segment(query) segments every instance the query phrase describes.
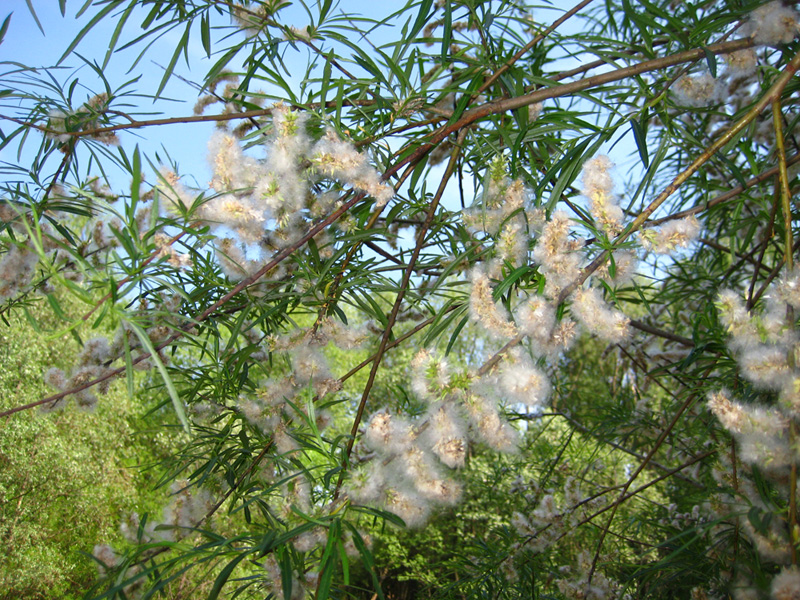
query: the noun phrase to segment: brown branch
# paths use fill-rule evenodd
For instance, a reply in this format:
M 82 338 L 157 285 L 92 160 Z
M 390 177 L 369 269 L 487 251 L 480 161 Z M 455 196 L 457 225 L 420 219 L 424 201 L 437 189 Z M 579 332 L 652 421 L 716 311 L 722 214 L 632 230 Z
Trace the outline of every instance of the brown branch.
M 777 166 L 766 170 L 751 178 L 745 181 L 744 185 L 740 185 L 710 200 L 704 204 L 687 209 L 662 218 L 646 221 L 641 228 L 648 228 L 657 226 L 669 221 L 683 218 L 704 212 L 717 205 L 732 199 L 742 193 L 746 190 L 759 184 L 773 177 L 779 173 L 779 167 Z M 796 154 L 787 159 L 787 166 L 793 165 L 800 161 L 800 154 Z
M 430 141 L 423 144 L 407 158 L 393 166 L 385 175 L 396 172 L 405 164 L 414 164 L 423 157 L 438 143 L 454 132 L 485 116 L 514 109 L 546 99 L 565 95 L 635 75 L 699 59 L 705 56 L 706 48 L 687 51 L 668 57 L 656 59 L 554 88 L 536 91 L 519 97 L 489 103 L 467 112 L 456 123 L 441 128 L 432 134 Z M 613 242 L 616 247 L 643 225 L 655 210 L 719 150 L 739 133 L 779 95 L 800 67 L 800 53 L 798 53 L 786 67 L 773 85 L 747 114 L 722 135 L 666 188 Z M 582 270 L 581 275 L 561 291 L 556 303 L 560 304 L 608 259 L 613 250 L 604 252 Z M 519 333 L 490 358 L 477 372 L 478 377 L 486 374 L 499 362 L 507 351 L 521 342 L 525 335 Z M 750 47 L 754 44 L 750 38 L 708 46 L 708 50 L 716 54 L 727 53 Z
M 620 497 L 623 502 L 637 495 L 643 491 L 702 460 L 717 453 L 717 449 L 704 452 L 692 458 L 681 465 L 644 484 L 630 492 L 625 493 Z M 576 528 L 588 523 L 596 517 L 618 506 L 619 500 L 611 504 L 605 506 L 581 521 L 575 526 Z
M 775 279 L 784 267 L 785 262 L 782 260 L 775 265 L 758 291 L 753 297 L 753 298 L 746 303 L 746 307 L 749 311 L 755 305 L 774 279 Z M 793 251 L 796 252 L 800 249 L 800 240 L 794 242 Z
M 404 263 L 396 257 L 391 254 L 374 243 L 370 241 L 364 241 L 363 244 L 384 258 L 398 265 L 404 265 Z
M 408 156 L 391 167 L 386 176 L 392 176 L 407 164 L 415 164 L 439 143 L 451 134 L 485 117 L 515 109 L 548 99 L 570 95 L 589 88 L 602 85 L 645 73 L 704 58 L 707 51 L 717 54 L 724 54 L 751 47 L 753 43 L 750 38 L 711 45 L 706 48 L 689 50 L 670 56 L 644 62 L 566 84 L 543 89 L 519 96 L 486 103 L 467 112 L 453 124 L 443 126 L 431 134 L 429 139 Z M 54 135 L 66 134 L 75 137 L 93 136 L 120 130 L 171 124 L 210 121 L 222 121 L 268 115 L 272 109 L 259 109 L 234 114 L 179 117 L 141 121 L 75 132 L 58 132 L 38 125 L 2 115 L 0 117 Z M 354 100 L 344 102 L 348 105 L 372 105 L 374 100 Z M 328 101 L 324 106 L 335 107 L 335 101 Z M 310 108 L 322 105 L 314 103 L 307 106 Z
M 96 136 L 102 134 L 123 130 L 174 124 L 202 122 L 221 122 L 239 119 L 245 119 L 270 115 L 273 109 L 265 108 L 227 114 L 183 116 L 139 121 L 133 120 L 127 123 L 70 132 L 57 131 L 37 124 L 0 114 L 0 119 L 4 119 L 24 126 L 33 128 L 50 135 L 67 135 L 75 138 Z M 363 100 L 347 100 L 343 103 L 348 106 L 358 106 L 371 104 L 375 101 Z M 317 108 L 322 106 L 319 102 L 309 105 L 291 105 L 296 108 Z M 335 108 L 337 105 L 335 101 L 329 101 L 325 103 L 325 108 Z
M 751 264 L 756 267 L 754 275 L 755 274 L 756 276 L 761 269 L 767 269 L 764 265 L 757 262 L 748 254 L 744 254 L 737 251 L 730 251 L 732 250 L 713 240 L 705 238 L 698 238 L 698 242 L 704 245 L 706 245 L 718 251 L 735 256 L 746 262 Z
M 703 59 L 708 51 L 714 54 L 725 54 L 754 46 L 750 38 L 711 45 L 707 47 L 684 51 L 671 56 L 655 59 L 565 84 L 537 90 L 520 96 L 489 102 L 466 112 L 454 123 L 443 126 L 431 134 L 428 141 L 423 143 L 405 159 L 393 167 L 395 172 L 407 164 L 413 164 L 449 135 L 483 118 L 524 107 L 545 100 L 570 95 L 591 88 L 642 74 L 693 61 Z
M 415 265 L 424 244 L 427 233 L 435 217 L 437 208 L 446 188 L 449 179 L 454 172 L 460 150 L 460 146 L 464 136 L 461 134 L 455 146 L 438 188 L 431 201 L 425 222 L 418 232 L 418 238 L 398 290 L 397 296 L 389 316 L 376 356 L 374 360 L 358 406 L 346 448 L 345 457 L 345 463 L 342 467 L 334 494 L 334 499 L 338 497 L 342 485 L 344 481 L 345 474 L 368 398 L 376 377 L 378 369 L 385 352 L 404 297 L 414 271 Z
M 561 413 L 554 413 L 568 421 L 572 426 L 585 435 L 589 435 L 605 444 L 628 454 L 642 460 L 646 458 L 644 455 L 606 438 L 598 436 L 586 427 L 569 415 Z M 671 472 L 671 468 L 651 459 L 648 464 L 648 468 L 653 468 L 667 472 Z M 681 475 L 678 478 L 696 487 L 703 488 L 703 486 L 693 479 Z
M 75 138 L 91 136 L 122 130 L 183 123 L 208 122 L 216 122 L 270 115 L 273 109 L 258 109 L 236 113 L 211 115 L 197 115 L 165 118 L 140 121 L 132 120 L 128 123 L 69 132 L 57 131 L 37 124 L 0 114 L 0 119 L 4 119 L 24 126 L 33 128 L 50 135 L 67 135 Z
M 697 393 L 691 393 L 679 408 L 668 425 L 662 431 L 645 458 L 640 464 L 624 485 L 620 495 L 610 508 L 611 513 L 605 527 L 600 536 L 588 576 L 588 580 L 591 581 L 593 575 L 601 552 L 606 533 L 610 528 L 619 507 L 629 496 L 625 495 L 638 476 L 652 459 L 667 437 L 676 425 L 683 414 L 697 399 Z M 701 380 L 705 379 L 714 367 L 713 362 L 706 371 Z
M 773 234 L 775 221 L 779 204 L 777 196 L 779 192 L 779 187 L 775 185 L 774 192 L 775 197 L 771 207 L 769 221 L 766 229 L 763 233 L 763 242 L 759 244 L 760 248 L 759 255 L 757 261 L 758 268 L 754 270 L 748 290 L 747 301 L 749 303 L 753 301 L 753 296 L 757 279 L 762 267 L 764 267 L 763 262 L 767 249 L 769 246 L 769 241 Z
M 631 327 L 652 335 L 673 341 L 677 343 L 690 348 L 695 346 L 694 342 L 690 339 L 671 332 L 660 329 L 638 320 L 632 319 L 629 322 Z
M 237 294 L 251 285 L 301 247 L 308 241 L 334 222 L 343 214 L 364 197 L 364 193 L 357 193 L 349 200 L 345 202 L 325 219 L 314 226 L 299 240 L 277 253 L 272 260 L 252 275 L 242 280 L 221 298 L 207 308 L 190 323 L 186 325 L 155 347 L 156 351 L 163 349 L 183 336 L 197 324 L 205 320 Z M 89 388 L 119 375 L 125 372 L 126 367 L 121 367 L 109 370 L 104 375 L 73 388 L 58 393 L 38 401 L 0 412 L 0 418 L 9 416 L 18 412 L 60 400 L 67 396 Z M 149 353 L 144 353 L 131 360 L 131 364 L 137 364 L 149 357 Z
M 681 471 L 706 458 L 715 454 L 718 450 L 709 450 L 688 460 L 679 466 L 651 480 L 632 491 L 624 494 L 624 501 L 637 495 L 643 491 L 664 480 L 675 475 Z M 576 524 L 573 529 L 562 532 L 554 541 L 562 539 L 568 535 L 575 529 L 583 525 L 588 524 L 595 518 L 612 509 L 616 504 L 616 502 L 607 505 L 586 517 Z M 586 504 L 606 494 L 622 487 L 621 485 L 617 485 L 606 488 L 601 491 L 578 502 L 562 514 L 572 513 L 577 509 Z M 528 536 L 525 543 L 532 541 L 540 534 L 551 527 L 553 524 L 547 524 L 532 535 Z

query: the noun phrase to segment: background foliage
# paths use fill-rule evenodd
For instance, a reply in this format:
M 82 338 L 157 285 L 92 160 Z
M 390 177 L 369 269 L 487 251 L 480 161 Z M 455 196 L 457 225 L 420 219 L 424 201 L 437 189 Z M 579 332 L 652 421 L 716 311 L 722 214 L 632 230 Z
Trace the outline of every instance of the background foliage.
M 14 158 L 0 165 L 0 316 L 3 320 L 0 419 L 0 530 L 4 544 L 0 585 L 6 597 L 333 598 L 799 598 L 796 436 L 800 405 L 796 320 L 800 277 L 794 266 L 798 41 L 798 14 L 791 3 L 734 0 L 582 1 L 570 7 L 481 0 L 410 1 L 374 18 L 348 2 L 259 0 L 59 0 L 61 15 L 76 14 L 83 27 L 55 66 L 4 62 L 0 83 L 0 149 Z M 174 160 L 171 146 L 190 145 L 179 131 L 211 124 L 207 168 Z M 83 48 L 98 31 L 107 36 L 108 52 L 86 55 Z M 166 95 L 177 78 L 192 88 L 179 102 Z M 11 14 L 0 27 L 0 39 L 15 25 Z

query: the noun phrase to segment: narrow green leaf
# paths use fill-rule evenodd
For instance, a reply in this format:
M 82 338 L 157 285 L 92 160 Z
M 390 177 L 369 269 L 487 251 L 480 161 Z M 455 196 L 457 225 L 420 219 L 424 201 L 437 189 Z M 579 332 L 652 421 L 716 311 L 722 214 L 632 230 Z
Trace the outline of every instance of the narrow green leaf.
M 427 153 L 418 163 L 413 169 L 409 185 L 410 190 L 415 190 L 418 183 L 427 166 L 428 162 L 429 155 Z M 396 206 L 400 207 L 403 206 L 399 204 Z
M 320 90 L 320 108 L 322 113 L 324 114 L 325 107 L 327 96 L 327 94 L 330 84 L 332 65 L 332 61 L 334 56 L 333 49 L 328 54 L 327 59 L 324 63 L 322 80 Z
M 191 428 L 185 413 L 182 402 L 166 369 L 151 341 L 144 330 L 137 324 L 128 320 L 127 322 L 136 334 L 145 350 L 150 354 L 150 358 L 153 362 L 161 375 L 167 389 L 176 414 L 184 429 L 187 433 L 191 433 Z
M 148 14 L 143 21 L 140 27 L 143 30 L 147 30 L 158 17 L 160 13 L 160 7 L 158 3 L 155 3 L 153 9 Z
M 320 4 L 319 15 L 318 26 L 321 26 L 331 9 L 333 0 L 325 0 Z
M 469 320 L 469 316 L 464 316 L 454 329 L 447 346 L 445 352 L 445 356 L 449 355 L 450 351 L 451 351 L 454 344 L 457 339 L 460 332 Z
M 579 142 L 573 147 L 565 153 L 563 157 L 552 167 L 548 171 L 539 185 L 541 191 L 546 185 L 549 178 L 560 172 L 560 174 L 554 184 L 550 196 L 547 209 L 549 209 L 557 203 L 560 199 L 561 194 L 566 187 L 573 182 L 582 167 L 583 161 L 578 158 L 585 153 L 586 149 L 591 144 L 591 137 L 587 137 Z
M 72 81 L 72 82 L 69 87 L 67 96 L 71 102 L 72 98 L 73 100 L 74 93 L 78 83 L 80 82 L 77 78 Z
M 710 73 L 713 78 L 717 78 L 717 60 L 716 55 L 712 52 L 706 47 L 704 47 L 703 50 Z
M 445 309 L 449 308 L 449 305 L 453 304 L 456 300 L 451 300 L 441 309 L 436 321 L 430 325 L 422 346 L 426 346 L 431 343 L 451 325 L 454 320 L 463 314 L 463 309 L 456 309 L 448 313 L 447 313 Z
M 138 144 L 134 150 L 131 170 L 132 168 L 131 199 L 131 203 L 134 209 L 138 203 L 139 199 L 139 193 L 141 181 L 141 162 Z
M 315 270 L 319 270 L 321 264 L 321 260 L 318 247 L 316 243 L 313 238 L 308 240 L 307 244 L 311 266 Z
M 347 324 L 347 320 L 346 315 L 342 309 L 336 304 L 333 305 L 333 310 L 343 323 Z
M 234 557 L 219 573 L 208 595 L 207 600 L 216 600 L 225 584 L 230 577 L 237 565 L 249 555 L 249 552 L 244 551 Z
M 56 64 L 59 65 L 70 55 L 82 40 L 96 24 L 103 20 L 109 13 L 124 3 L 124 0 L 113 0 L 100 10 L 87 24 L 78 34 L 65 51 Z
M 762 535 L 766 535 L 768 526 L 771 519 L 771 513 L 764 513 L 765 516 L 762 520 L 761 515 L 763 511 L 757 505 L 750 508 L 747 515 L 748 520 L 756 531 Z
M 284 598 L 291 598 L 293 585 L 292 568 L 291 558 L 288 552 L 284 551 L 279 561 L 281 570 L 282 587 Z
M 124 27 L 136 4 L 135 3 L 131 3 L 119 19 L 109 42 L 107 51 L 103 62 L 102 69 L 105 70 L 112 55 Z
M 354 299 L 364 311 L 372 317 L 379 321 L 381 325 L 385 327 L 388 324 L 387 317 L 380 305 L 372 297 L 371 293 L 353 288 L 351 292 Z
M 57 298 L 52 294 L 47 294 L 46 297 L 48 302 L 56 315 L 61 319 L 67 322 L 69 319 L 63 310 Z
M 360 55 L 353 55 L 353 60 L 368 72 L 375 80 L 388 86 L 388 82 L 385 77 L 382 71 L 379 67 L 365 52 Z
M 646 169 L 649 165 L 649 159 L 646 136 L 646 132 L 636 118 L 631 118 L 631 124 L 635 142 L 641 159 Z
M 7 32 L 9 27 L 11 16 L 13 15 L 13 11 L 5 18 L 3 22 L 0 26 L 0 43 L 1 45 Z
M 225 354 L 232 352 L 235 348 L 237 339 L 239 338 L 242 329 L 249 315 L 249 310 L 245 309 L 240 312 L 235 321 L 233 326 L 230 331 L 229 338 L 224 353 Z
M 186 51 L 188 47 L 189 37 L 191 29 L 192 21 L 189 21 L 186 26 L 184 33 L 177 45 L 173 54 L 167 66 L 163 77 L 156 92 L 155 97 L 159 98 L 171 77 L 178 60 L 182 51 Z
M 341 538 L 340 523 L 337 519 L 332 522 L 329 532 L 326 546 L 320 561 L 322 571 L 318 583 L 317 600 L 327 600 L 329 593 L 333 576 L 335 569 L 335 554 L 336 542 Z
M 428 21 L 428 16 L 434 0 L 423 0 L 420 5 L 420 10 L 410 32 L 409 33 L 407 39 L 414 40 Z
M 336 123 L 342 123 L 342 111 L 345 98 L 344 97 L 344 82 L 341 78 L 338 83 L 338 90 L 336 100 Z
M 101 324 L 107 315 L 108 313 L 108 308 L 109 304 L 104 302 L 94 321 L 92 325 L 92 329 L 97 329 Z M 116 301 L 116 297 L 112 297 L 112 301 Z M 111 289 L 116 289 L 115 287 Z
M 43 35 L 46 35 L 44 30 L 33 6 L 31 0 L 26 0 L 26 3 L 31 14 L 37 26 Z
M 229 50 L 214 64 L 205 77 L 206 83 L 214 81 L 227 65 L 240 50 L 243 44 L 237 44 Z M 179 54 L 179 50 L 177 51 L 175 61 Z
M 450 0 L 445 0 L 445 10 L 443 23 L 443 27 L 441 51 L 441 60 L 443 64 L 448 64 L 452 34 L 452 9 Z
M 124 355 L 126 367 L 126 381 L 127 391 L 129 399 L 133 399 L 135 390 L 134 383 L 134 372 L 130 347 L 127 336 L 123 336 L 124 348 Z
M 211 46 L 210 25 L 208 15 L 208 13 L 204 13 L 201 18 L 201 39 L 203 47 L 207 55 L 210 59 L 211 53 Z
M 75 16 L 76 19 L 79 19 L 92 4 L 94 0 L 86 0 L 82 6 L 78 11 Z M 66 5 L 66 0 L 64 0 L 64 1 Z
M 517 268 L 506 277 L 503 281 L 498 284 L 493 293 L 495 300 L 499 299 L 503 295 L 524 275 L 531 273 L 531 267 L 527 265 L 522 266 Z
M 375 592 L 381 600 L 385 600 L 377 573 L 374 564 L 374 559 L 369 549 L 357 529 L 349 523 L 344 524 L 351 530 L 353 542 L 360 554 L 364 564 L 369 573 L 372 578 Z

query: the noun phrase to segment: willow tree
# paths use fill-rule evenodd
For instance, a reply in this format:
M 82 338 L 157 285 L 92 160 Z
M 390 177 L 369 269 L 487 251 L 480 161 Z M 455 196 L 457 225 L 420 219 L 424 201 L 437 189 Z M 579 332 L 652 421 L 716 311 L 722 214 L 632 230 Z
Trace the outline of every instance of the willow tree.
M 19 164 L 3 165 L 0 298 L 4 315 L 47 301 L 58 316 L 83 346 L 69 361 L 42 374 L 54 394 L 1 414 L 5 420 L 24 410 L 91 410 L 118 378 L 135 397 L 141 369 L 175 416 L 164 425 L 188 440 L 163 479 L 175 492 L 163 515 L 125 516 L 126 548 L 95 547 L 102 580 L 89 595 L 151 597 L 195 567 L 214 579 L 209 592 L 285 598 L 383 596 L 368 535 L 383 523 L 422 531 L 443 516 L 457 521 L 462 498 L 489 493 L 490 479 L 472 476 L 501 455 L 529 456 L 530 440 L 554 423 L 598 448 L 565 461 L 563 448 L 553 447 L 542 481 L 521 480 L 511 494 L 525 491 L 521 509 L 495 527 L 506 543 L 487 546 L 480 560 L 462 559 L 430 594 L 523 597 L 543 593 L 570 598 L 642 596 L 800 598 L 797 464 L 800 382 L 796 309 L 800 309 L 800 273 L 794 265 L 793 167 L 800 159 L 797 138 L 798 12 L 778 1 L 598 1 L 534 12 L 524 1 L 414 0 L 379 19 L 359 16 L 347 2 L 284 2 L 280 0 L 88 0 L 78 11 L 86 25 L 62 56 L 61 65 L 86 61 L 101 84 L 87 92 L 62 71 L 6 62 L 2 82 L 2 147 L 18 149 Z M 157 134 L 169 152 L 171 127 L 211 122 L 218 126 L 207 143 L 212 180 L 204 185 L 160 155 L 140 153 L 136 140 Z M 139 52 L 127 67 L 139 71 L 167 33 L 177 39 L 156 89 L 108 85 L 105 75 L 120 48 Z M 160 98 L 180 62 L 202 47 L 197 95 L 155 116 L 142 100 Z M 106 56 L 79 55 L 85 36 L 107 23 L 110 36 Z M 628 458 L 612 469 L 597 465 L 600 449 Z M 77 317 L 60 310 L 66 294 L 86 308 Z M 356 563 L 370 576 L 351 582 Z M 242 517 L 217 527 L 221 514 Z M 124 187 L 110 172 L 128 173 Z

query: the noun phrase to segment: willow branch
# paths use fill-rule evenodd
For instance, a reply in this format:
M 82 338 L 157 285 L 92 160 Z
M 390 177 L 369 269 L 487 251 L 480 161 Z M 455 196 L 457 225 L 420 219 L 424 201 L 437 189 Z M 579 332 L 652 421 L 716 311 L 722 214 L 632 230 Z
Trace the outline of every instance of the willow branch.
M 484 92 L 492 85 L 514 64 L 535 46 L 548 36 L 562 24 L 583 8 L 592 2 L 592 0 L 583 0 L 556 20 L 544 31 L 538 34 L 533 38 L 490 76 L 473 95 L 475 98 Z
M 338 497 L 345 476 L 347 465 L 349 461 L 368 398 L 376 377 L 378 369 L 386 349 L 403 300 L 428 231 L 433 221 L 440 201 L 446 188 L 448 181 L 454 172 L 460 150 L 460 142 L 464 141 L 462 135 L 453 151 L 438 188 L 431 201 L 425 222 L 418 232 L 418 238 L 401 282 L 396 299 L 389 316 L 376 356 L 374 360 L 358 406 L 346 448 L 345 461 L 337 483 L 334 498 Z
M 779 174 L 778 183 L 780 190 L 779 196 L 783 218 L 784 234 L 784 262 L 788 273 L 793 269 L 793 239 L 791 203 L 783 129 L 783 121 L 780 97 L 776 97 L 772 103 L 772 113 L 778 159 Z M 791 543 L 791 559 L 792 565 L 796 565 L 798 561 L 797 543 L 798 539 L 797 508 L 797 461 L 793 460 L 791 465 L 789 491 L 789 532 Z M 796 422 L 791 420 L 789 430 L 789 441 L 791 446 L 795 445 L 797 437 L 797 431 Z M 793 328 L 795 320 L 793 308 L 787 304 L 787 321 Z M 795 368 L 794 353 L 789 352 L 787 358 L 790 370 Z
M 660 329 L 638 320 L 632 319 L 629 322 L 630 326 L 643 332 L 672 341 L 687 347 L 692 348 L 695 346 L 694 342 L 690 339 L 671 332 Z
M 255 273 L 240 282 L 221 298 L 215 302 L 201 313 L 190 323 L 184 326 L 154 348 L 158 351 L 163 349 L 182 337 L 192 329 L 198 323 L 204 321 L 237 294 L 256 282 L 267 273 L 304 245 L 312 238 L 334 222 L 343 214 L 358 202 L 364 198 L 364 193 L 355 193 L 351 199 L 345 202 L 325 219 L 314 226 L 303 236 L 299 240 L 280 251 L 264 266 Z M 55 402 L 67 396 L 89 388 L 102 382 L 118 376 L 125 372 L 126 367 L 120 367 L 115 369 L 111 369 L 102 375 L 81 385 L 58 393 L 38 401 L 0 412 L 0 418 L 9 416 L 18 412 L 49 403 Z M 131 364 L 137 364 L 150 356 L 147 352 L 131 359 Z
M 588 580 L 591 581 L 600 555 L 606 534 L 610 528 L 617 511 L 623 502 L 627 500 L 630 496 L 626 495 L 630 487 L 653 458 L 670 433 L 677 424 L 681 417 L 697 398 L 697 394 L 691 393 L 686 399 L 676 412 L 670 422 L 663 430 L 643 461 L 640 464 L 624 485 L 620 495 L 610 508 L 611 512 L 605 527 L 600 536 L 588 576 Z M 701 379 L 705 379 L 714 367 L 713 362 Z
M 571 95 L 595 87 L 654 71 L 701 59 L 706 56 L 706 51 L 716 54 L 726 54 L 754 46 L 752 39 L 742 39 L 712 45 L 705 48 L 692 49 L 669 56 L 651 60 L 562 85 L 556 85 L 511 98 L 489 102 L 466 112 L 454 123 L 443 126 L 431 134 L 428 140 L 422 144 L 402 162 L 394 167 L 398 170 L 407 163 L 413 163 L 426 154 L 434 146 L 442 141 L 451 134 L 477 121 L 492 115 L 518 109 L 549 99 Z
M 779 174 L 780 167 L 776 166 L 766 170 L 751 178 L 745 181 L 743 185 L 740 185 L 714 198 L 703 204 L 684 210 L 677 212 L 662 218 L 646 221 L 642 226 L 643 229 L 657 226 L 670 221 L 680 219 L 705 212 L 713 207 L 728 201 L 736 197 L 748 189 L 774 177 Z M 790 166 L 800 162 L 800 154 L 796 154 L 786 158 L 786 165 Z

